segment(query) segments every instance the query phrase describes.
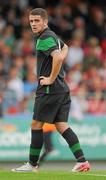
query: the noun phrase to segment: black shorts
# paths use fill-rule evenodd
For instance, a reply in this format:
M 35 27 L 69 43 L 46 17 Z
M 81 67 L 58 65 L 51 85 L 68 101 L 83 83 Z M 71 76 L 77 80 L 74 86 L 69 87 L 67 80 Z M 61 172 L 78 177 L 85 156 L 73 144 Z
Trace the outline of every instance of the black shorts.
M 68 121 L 68 117 L 70 106 L 70 94 L 68 93 L 62 93 L 60 94 L 37 94 L 35 100 L 33 115 L 33 119 L 38 121 L 45 122 L 53 124 L 56 122 L 66 122 Z

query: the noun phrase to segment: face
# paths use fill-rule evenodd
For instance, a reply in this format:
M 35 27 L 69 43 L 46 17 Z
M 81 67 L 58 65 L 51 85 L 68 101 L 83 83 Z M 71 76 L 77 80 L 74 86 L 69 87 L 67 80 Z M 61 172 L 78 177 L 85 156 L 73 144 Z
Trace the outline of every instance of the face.
M 46 20 L 48 19 L 44 19 L 39 15 L 29 15 L 29 20 L 32 31 L 34 34 L 42 32 L 47 26 L 48 21 Z

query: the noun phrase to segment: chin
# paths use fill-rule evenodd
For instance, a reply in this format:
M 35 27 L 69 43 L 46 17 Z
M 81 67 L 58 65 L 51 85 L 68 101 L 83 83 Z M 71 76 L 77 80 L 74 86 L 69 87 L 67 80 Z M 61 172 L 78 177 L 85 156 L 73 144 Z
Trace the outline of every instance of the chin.
M 39 33 L 37 31 L 33 31 L 34 34 Z
M 41 31 L 33 31 L 34 34 L 37 34 Z

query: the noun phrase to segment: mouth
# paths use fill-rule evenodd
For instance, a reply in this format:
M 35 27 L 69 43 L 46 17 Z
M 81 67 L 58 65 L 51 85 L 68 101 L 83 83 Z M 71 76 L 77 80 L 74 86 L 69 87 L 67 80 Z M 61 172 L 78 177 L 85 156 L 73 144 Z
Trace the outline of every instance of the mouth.
M 32 28 L 33 31 L 37 31 L 37 28 Z

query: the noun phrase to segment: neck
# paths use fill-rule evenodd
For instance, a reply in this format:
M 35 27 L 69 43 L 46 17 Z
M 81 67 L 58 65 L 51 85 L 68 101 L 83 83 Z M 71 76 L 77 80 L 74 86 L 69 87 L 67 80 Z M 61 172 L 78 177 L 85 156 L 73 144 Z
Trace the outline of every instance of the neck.
M 42 32 L 47 28 L 49 27 L 46 25 L 45 25 L 42 31 L 40 32 Z
M 44 31 L 46 31 L 44 30 L 48 28 L 48 26 L 46 26 L 42 29 L 43 30 L 39 32 L 38 35 L 39 35 Z

